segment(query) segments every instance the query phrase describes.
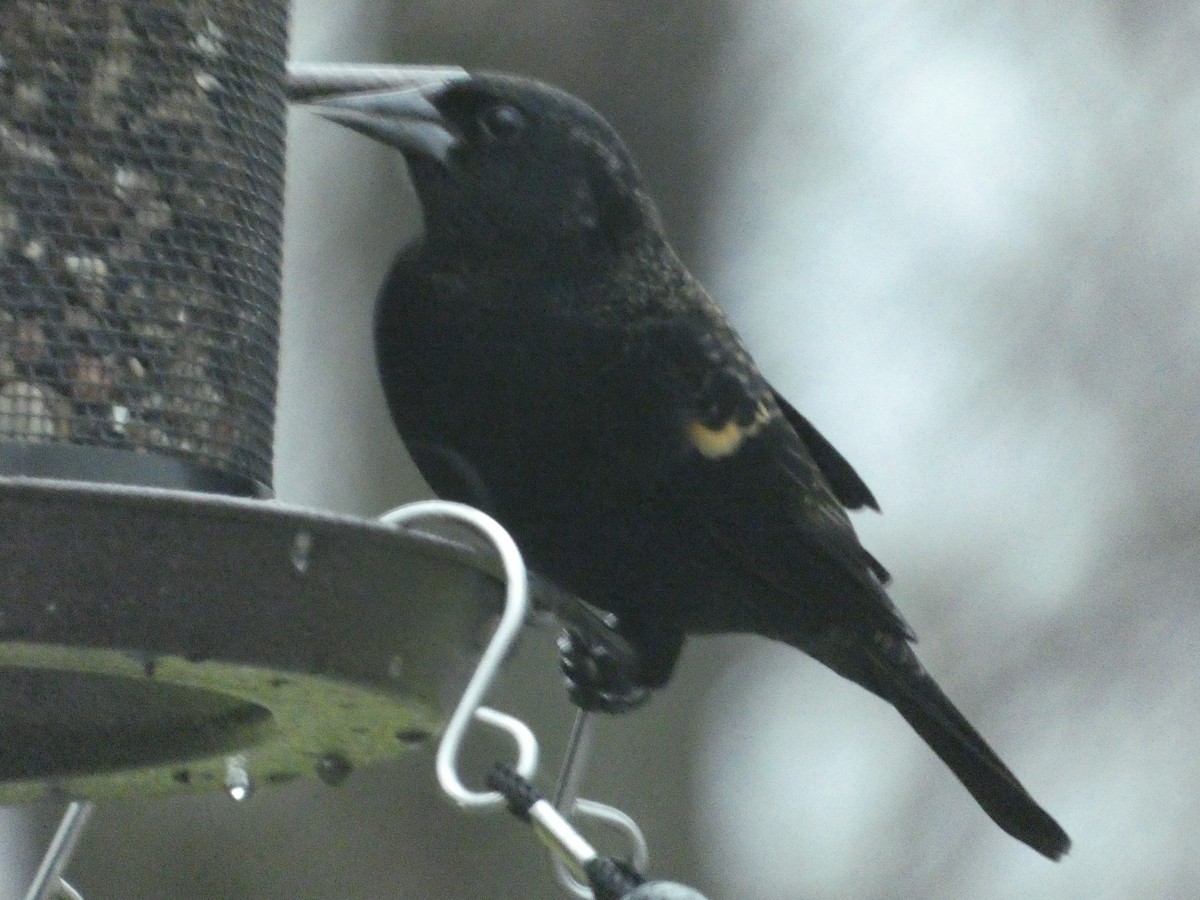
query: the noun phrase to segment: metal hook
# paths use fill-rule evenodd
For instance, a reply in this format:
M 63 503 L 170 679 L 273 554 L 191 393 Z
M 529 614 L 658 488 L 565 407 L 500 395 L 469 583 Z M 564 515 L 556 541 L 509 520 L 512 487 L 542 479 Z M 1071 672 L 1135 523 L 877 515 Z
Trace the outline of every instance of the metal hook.
M 579 709 L 572 729 L 553 799 L 554 808 L 569 819 L 591 819 L 617 833 L 628 841 L 631 847 L 630 859 L 634 868 L 640 872 L 645 871 L 649 861 L 649 848 L 643 832 L 634 820 L 622 811 L 610 805 L 577 797 L 577 791 L 582 778 L 593 729 L 594 715 Z M 592 900 L 594 892 L 580 880 L 564 860 L 556 856 L 553 860 L 557 880 L 564 889 L 583 900 Z
M 505 798 L 497 791 L 478 792 L 468 789 L 457 775 L 458 760 L 464 736 L 472 718 L 508 733 L 517 745 L 518 762 L 513 768 L 525 778 L 531 779 L 537 767 L 539 750 L 536 738 L 526 724 L 511 716 L 481 705 L 525 619 L 529 603 L 527 572 L 518 548 L 506 530 L 490 516 L 468 505 L 447 501 L 433 500 L 413 503 L 397 508 L 379 518 L 383 523 L 398 526 L 419 518 L 434 517 L 453 519 L 474 528 L 494 546 L 503 565 L 506 581 L 505 607 L 498 626 L 447 725 L 438 747 L 436 762 L 437 777 L 444 792 L 461 808 L 482 811 L 500 808 L 505 805 Z
M 474 507 L 455 502 L 435 500 L 407 504 L 379 517 L 384 523 L 398 527 L 419 518 L 434 517 L 453 519 L 474 528 L 491 542 L 500 557 L 506 577 L 506 601 L 501 620 L 446 727 L 437 752 L 436 769 L 441 789 L 463 809 L 487 811 L 507 805 L 505 797 L 499 791 L 477 792 L 466 788 L 456 772 L 463 739 L 472 718 L 509 733 L 518 747 L 518 763 L 512 768 L 524 779 L 531 780 L 537 768 L 539 750 L 536 738 L 524 721 L 480 704 L 525 621 L 529 604 L 527 571 L 516 543 L 497 521 Z M 628 815 L 610 805 L 576 798 L 592 724 L 591 714 L 580 711 L 576 717 L 554 798 L 554 807 L 563 815 L 593 819 L 627 838 L 632 846 L 632 862 L 637 869 L 644 870 L 648 862 L 648 846 L 642 831 Z M 560 884 L 575 896 L 592 900 L 593 891 L 577 879 L 564 860 L 557 852 L 553 859 Z M 576 834 L 574 846 L 590 850 L 586 842 Z M 573 830 L 567 827 L 559 839 L 568 840 Z

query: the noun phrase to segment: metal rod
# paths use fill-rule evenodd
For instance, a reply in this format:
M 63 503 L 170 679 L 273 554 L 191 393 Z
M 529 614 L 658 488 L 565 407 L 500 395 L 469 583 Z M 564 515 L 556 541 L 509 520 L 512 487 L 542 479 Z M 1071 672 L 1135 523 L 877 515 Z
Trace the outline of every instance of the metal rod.
M 27 893 L 24 900 L 51 900 L 59 889 L 61 881 L 60 875 L 68 863 L 78 840 L 95 805 L 90 801 L 73 801 L 68 806 Z
M 577 710 L 552 801 L 555 808 L 566 816 L 570 814 L 583 777 L 594 728 L 594 717 L 584 710 Z
M 594 716 L 580 708 L 575 717 L 552 800 L 554 808 L 564 817 L 573 815 L 576 811 L 579 788 L 583 777 L 594 728 Z M 568 865 L 564 859 L 556 855 L 553 860 L 557 880 L 566 891 L 576 897 L 587 900 L 594 897 L 593 891 L 581 880 L 582 873 L 575 866 Z
M 465 79 L 469 75 L 462 67 L 450 66 L 351 64 L 341 63 L 305 63 L 291 62 L 288 67 L 286 89 L 288 101 L 294 103 L 311 103 L 333 94 L 360 93 L 403 90 L 430 83 L 431 78 L 448 82 Z

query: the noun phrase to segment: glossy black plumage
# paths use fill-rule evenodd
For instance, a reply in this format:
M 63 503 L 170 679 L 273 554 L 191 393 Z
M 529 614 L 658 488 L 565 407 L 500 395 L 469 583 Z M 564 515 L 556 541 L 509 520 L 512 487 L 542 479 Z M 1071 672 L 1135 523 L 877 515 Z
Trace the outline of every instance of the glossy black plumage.
M 379 370 L 394 421 L 435 492 L 485 507 L 513 533 L 535 571 L 619 618 L 619 629 L 640 654 L 639 683 L 653 688 L 667 681 L 686 633 L 751 632 L 792 644 L 891 703 L 946 763 L 1000 827 L 1052 859 L 1066 852 L 1070 841 L 1055 821 L 1039 807 L 921 667 L 910 647 L 916 637 L 886 594 L 887 571 L 859 544 L 845 510 L 877 505 L 869 489 L 840 453 L 766 383 L 722 313 L 675 255 L 628 151 L 608 124 L 581 101 L 541 84 L 505 76 L 476 74 L 390 94 L 326 97 L 320 112 L 403 151 L 425 215 L 425 237 L 399 255 L 380 294 L 375 321 Z

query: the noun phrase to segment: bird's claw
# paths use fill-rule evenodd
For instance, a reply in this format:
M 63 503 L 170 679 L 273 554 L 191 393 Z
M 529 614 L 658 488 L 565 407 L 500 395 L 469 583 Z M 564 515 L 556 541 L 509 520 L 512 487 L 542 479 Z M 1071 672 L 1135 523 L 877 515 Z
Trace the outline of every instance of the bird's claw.
M 601 638 L 589 640 L 573 628 L 562 631 L 557 641 L 560 654 L 560 665 L 565 676 L 569 699 L 583 711 L 619 714 L 634 710 L 646 702 L 650 692 L 636 683 L 633 671 L 627 663 L 616 656 Z

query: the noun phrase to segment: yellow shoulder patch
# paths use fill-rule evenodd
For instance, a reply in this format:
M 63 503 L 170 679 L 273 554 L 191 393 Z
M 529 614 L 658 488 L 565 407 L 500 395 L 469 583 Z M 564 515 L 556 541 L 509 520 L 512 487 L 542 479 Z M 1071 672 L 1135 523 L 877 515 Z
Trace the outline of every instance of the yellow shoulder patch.
M 711 427 L 698 420 L 689 421 L 686 426 L 686 432 L 691 443 L 702 456 L 709 459 L 718 459 L 728 457 L 737 451 L 745 440 L 759 432 L 771 417 L 771 412 L 761 401 L 756 408 L 754 416 L 747 424 L 743 425 L 731 419 L 716 427 Z

